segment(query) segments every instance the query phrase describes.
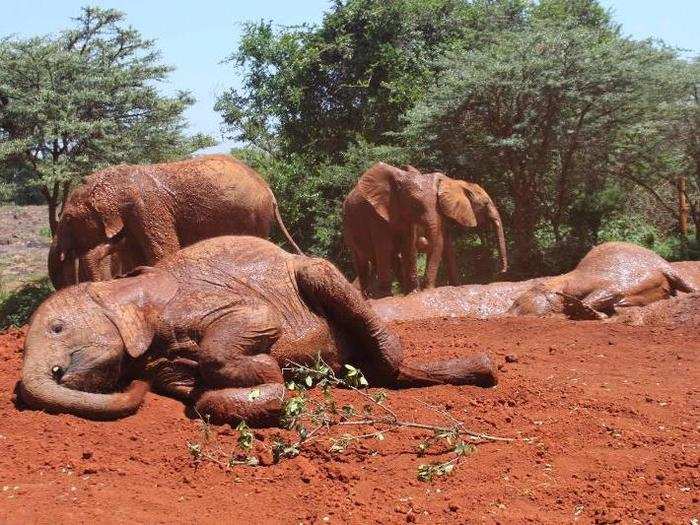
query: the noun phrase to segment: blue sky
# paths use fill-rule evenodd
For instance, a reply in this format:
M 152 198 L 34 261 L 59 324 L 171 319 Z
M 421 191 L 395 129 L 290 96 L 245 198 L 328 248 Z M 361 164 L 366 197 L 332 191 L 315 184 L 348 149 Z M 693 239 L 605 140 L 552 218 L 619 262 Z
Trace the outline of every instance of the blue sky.
M 213 150 L 226 152 L 232 144 L 223 140 L 219 128 L 220 116 L 212 110 L 217 94 L 238 83 L 231 66 L 219 63 L 234 50 L 240 36 L 242 21 L 266 19 L 282 25 L 320 22 L 324 9 L 330 5 L 330 0 L 200 0 L 196 1 L 152 0 L 114 0 L 109 2 L 82 0 L 2 0 L 0 23 L 0 37 L 11 34 L 27 36 L 52 33 L 69 26 L 69 18 L 77 15 L 82 5 L 90 4 L 116 8 L 126 13 L 128 22 L 148 38 L 156 39 L 165 63 L 177 66 L 168 84 L 162 88 L 169 93 L 181 88 L 192 91 L 198 102 L 186 112 L 191 130 L 210 134 L 221 143 Z M 602 5 L 612 9 L 615 20 L 622 25 L 623 32 L 636 38 L 657 37 L 672 45 L 689 50 L 688 56 L 700 55 L 700 34 L 697 24 L 700 19 L 700 0 L 601 0 Z

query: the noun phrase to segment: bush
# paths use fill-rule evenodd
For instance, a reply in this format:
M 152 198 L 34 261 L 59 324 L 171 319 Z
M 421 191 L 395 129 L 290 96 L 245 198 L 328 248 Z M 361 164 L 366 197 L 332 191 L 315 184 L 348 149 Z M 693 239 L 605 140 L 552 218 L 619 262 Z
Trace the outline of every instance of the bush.
M 32 314 L 36 309 L 54 290 L 47 276 L 30 282 L 18 289 L 11 292 L 5 292 L 0 290 L 0 331 L 12 326 L 21 326 L 27 323 Z

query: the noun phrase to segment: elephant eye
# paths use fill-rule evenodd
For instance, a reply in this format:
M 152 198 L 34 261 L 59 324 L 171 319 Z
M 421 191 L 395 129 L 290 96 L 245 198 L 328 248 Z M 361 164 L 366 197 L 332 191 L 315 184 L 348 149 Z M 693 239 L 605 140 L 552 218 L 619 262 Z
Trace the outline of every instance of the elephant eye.
M 50 328 L 51 332 L 55 334 L 60 334 L 64 329 L 64 325 L 62 321 L 60 321 L 56 320 L 51 323 Z

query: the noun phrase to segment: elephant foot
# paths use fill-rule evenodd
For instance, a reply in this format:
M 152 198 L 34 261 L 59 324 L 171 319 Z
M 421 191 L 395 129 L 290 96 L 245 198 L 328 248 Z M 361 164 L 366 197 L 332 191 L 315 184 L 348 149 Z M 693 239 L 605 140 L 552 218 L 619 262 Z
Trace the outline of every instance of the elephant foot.
M 493 387 L 498 381 L 495 367 L 486 353 L 472 356 L 452 359 L 417 365 L 401 365 L 397 381 L 398 386 L 411 387 L 416 387 L 440 384 L 469 385 L 484 387 Z
M 555 292 L 563 298 L 564 308 L 564 313 L 570 318 L 574 320 L 602 320 L 608 317 L 605 313 L 595 309 L 584 301 L 570 295 L 559 292 Z
M 284 401 L 286 390 L 283 384 L 275 383 L 269 383 L 247 388 L 229 388 L 205 391 L 199 397 L 195 404 L 195 408 L 200 415 L 208 418 L 214 424 L 226 424 L 235 425 L 244 420 L 250 427 L 265 427 L 278 425 Z

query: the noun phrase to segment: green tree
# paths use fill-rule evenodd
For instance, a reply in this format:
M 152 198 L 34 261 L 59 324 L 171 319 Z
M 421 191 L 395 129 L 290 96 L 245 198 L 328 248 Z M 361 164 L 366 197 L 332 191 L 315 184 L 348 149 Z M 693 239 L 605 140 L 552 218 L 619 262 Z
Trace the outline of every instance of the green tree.
M 445 61 L 444 74 L 421 103 L 407 113 L 408 124 L 402 135 L 407 145 L 416 146 L 424 161 L 443 167 L 455 176 L 483 182 L 505 204 L 506 218 L 514 239 L 516 268 L 525 274 L 542 269 L 542 236 L 551 235 L 550 243 L 561 243 L 576 230 L 593 232 L 579 247 L 585 249 L 595 242 L 602 214 L 617 202 L 604 202 L 610 198 L 621 198 L 620 192 L 612 192 L 610 177 L 620 173 L 622 149 L 631 148 L 638 153 L 649 146 L 648 138 L 658 136 L 658 127 L 670 126 L 668 109 L 681 101 L 688 84 L 684 66 L 674 50 L 649 42 L 638 42 L 622 37 L 600 10 L 591 12 L 592 2 L 556 2 L 542 2 L 533 9 L 527 28 L 504 32 L 492 43 L 470 54 L 452 53 Z M 569 7 L 563 11 L 557 7 L 565 4 Z
M 212 139 L 204 135 L 185 136 L 183 111 L 195 101 L 189 93 L 181 91 L 172 96 L 159 94 L 156 84 L 165 80 L 173 68 L 163 64 L 152 40 L 145 39 L 134 29 L 126 25 L 123 13 L 110 9 L 86 7 L 73 26 L 57 35 L 24 39 L 8 37 L 0 42 L 0 160 L 4 182 L 24 191 L 37 187 L 48 203 L 51 231 L 55 230 L 59 206 L 73 183 L 99 167 L 122 162 L 155 162 L 184 156 L 200 148 L 213 145 Z
M 495 2 L 484 0 L 468 3 L 461 0 L 336 0 L 318 27 L 284 27 L 276 30 L 270 22 L 247 23 L 240 44 L 229 60 L 243 76 L 243 87 L 225 92 L 218 100 L 215 109 L 221 113 L 232 137 L 262 149 L 271 154 L 299 153 L 314 158 L 325 157 L 339 162 L 344 151 L 359 138 L 373 144 L 386 144 L 392 141 L 385 133 L 401 129 L 401 114 L 414 105 L 438 74 L 439 64 L 436 59 L 449 51 L 466 50 L 485 40 L 497 29 L 517 24 L 526 1 Z

